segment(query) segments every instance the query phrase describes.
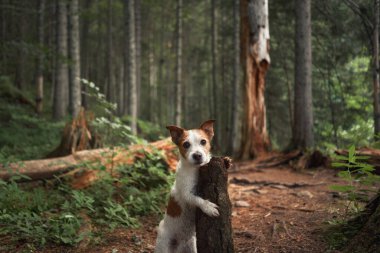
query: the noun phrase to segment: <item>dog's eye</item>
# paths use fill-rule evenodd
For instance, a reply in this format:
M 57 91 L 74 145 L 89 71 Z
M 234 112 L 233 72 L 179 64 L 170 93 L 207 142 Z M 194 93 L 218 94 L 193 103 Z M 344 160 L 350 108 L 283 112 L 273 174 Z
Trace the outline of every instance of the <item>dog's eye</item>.
M 186 149 L 188 149 L 190 147 L 190 143 L 187 141 L 183 143 L 183 147 Z
M 205 146 L 207 142 L 206 141 L 206 140 L 202 139 L 200 143 L 200 144 L 204 146 L 204 144 Z

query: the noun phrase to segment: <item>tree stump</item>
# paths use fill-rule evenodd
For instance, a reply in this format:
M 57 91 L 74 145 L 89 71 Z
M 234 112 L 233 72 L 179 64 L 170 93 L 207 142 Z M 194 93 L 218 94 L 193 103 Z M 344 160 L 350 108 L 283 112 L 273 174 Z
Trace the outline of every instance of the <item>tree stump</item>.
M 205 214 L 198 208 L 196 212 L 196 223 L 197 245 L 198 253 L 234 253 L 233 239 L 232 236 L 233 235 L 231 223 L 231 204 L 227 190 L 227 186 L 228 175 L 227 170 L 231 164 L 231 159 L 226 157 L 213 157 L 208 164 L 200 168 L 197 188 L 199 196 L 212 202 L 218 205 L 220 216 L 218 217 L 210 217 Z

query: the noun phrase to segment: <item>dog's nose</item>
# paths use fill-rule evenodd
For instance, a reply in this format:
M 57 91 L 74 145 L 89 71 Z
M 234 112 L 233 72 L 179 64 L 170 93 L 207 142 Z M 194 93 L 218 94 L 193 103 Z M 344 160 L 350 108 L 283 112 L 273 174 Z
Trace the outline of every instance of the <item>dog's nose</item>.
M 194 153 L 192 156 L 195 161 L 200 162 L 202 159 L 202 154 L 198 153 Z

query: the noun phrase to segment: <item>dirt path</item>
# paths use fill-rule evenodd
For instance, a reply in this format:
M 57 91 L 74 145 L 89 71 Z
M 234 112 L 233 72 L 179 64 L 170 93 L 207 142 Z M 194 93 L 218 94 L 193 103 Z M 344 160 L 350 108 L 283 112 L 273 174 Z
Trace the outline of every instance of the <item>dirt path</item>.
M 326 252 L 328 246 L 321 236 L 321 229 L 327 220 L 331 220 L 343 212 L 344 207 L 340 204 L 336 194 L 328 189 L 331 184 L 337 183 L 338 179 L 334 176 L 334 172 L 330 170 L 321 170 L 310 172 L 298 173 L 286 168 L 280 169 L 261 169 L 251 172 L 234 174 L 230 174 L 230 197 L 235 206 L 233 213 L 234 240 L 236 252 L 314 252 Z M 240 205 L 249 204 L 249 207 L 236 207 Z
M 334 176 L 334 170 L 319 170 L 300 173 L 288 168 L 276 168 L 274 169 L 264 169 L 230 174 L 230 186 L 229 190 L 231 199 L 234 206 L 233 211 L 234 242 L 236 252 L 264 253 L 271 252 L 281 253 L 290 252 L 294 253 L 301 252 L 324 252 L 328 251 L 328 246 L 321 236 L 321 231 L 326 221 L 334 219 L 344 212 L 344 207 L 336 194 L 329 190 L 329 185 L 339 182 L 338 178 Z M 140 228 L 132 230 L 119 229 L 105 236 L 100 244 L 88 246 L 83 245 L 75 249 L 61 248 L 50 249 L 44 252 L 107 252 L 148 253 L 153 252 L 156 235 L 155 228 L 159 221 L 159 217 L 145 217 Z

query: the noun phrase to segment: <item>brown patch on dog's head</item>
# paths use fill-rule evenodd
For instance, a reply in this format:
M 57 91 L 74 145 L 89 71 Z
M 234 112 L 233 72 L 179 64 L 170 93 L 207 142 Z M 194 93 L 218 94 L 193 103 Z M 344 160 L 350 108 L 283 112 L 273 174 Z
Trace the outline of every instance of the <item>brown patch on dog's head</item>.
M 173 196 L 170 196 L 169 201 L 167 208 L 167 212 L 166 210 L 167 215 L 171 216 L 172 217 L 176 217 L 180 216 L 182 212 L 182 208 L 181 207 L 177 202 Z
M 175 143 L 178 147 L 180 152 L 183 157 L 186 157 L 186 151 L 187 151 L 183 145 L 184 143 L 188 138 L 189 133 L 188 130 L 186 130 L 180 127 L 174 126 L 167 126 L 166 128 L 169 130 L 172 138 L 173 143 Z
M 178 147 L 181 157 L 185 158 L 189 162 L 194 165 L 201 165 L 208 162 L 211 156 L 210 152 L 211 148 L 211 142 L 214 135 L 214 131 L 213 127 L 215 120 L 209 120 L 201 124 L 200 128 L 188 130 L 177 126 L 167 126 L 167 128 L 170 132 L 173 141 Z
M 185 148 L 184 144 L 188 139 L 189 133 L 188 131 L 184 131 L 184 132 L 177 145 L 179 149 L 179 151 L 183 157 L 187 157 L 186 156 L 188 150 Z
M 214 135 L 214 131 L 213 126 L 215 122 L 215 120 L 209 120 L 205 121 L 205 122 L 201 124 L 200 129 L 201 130 L 205 132 L 208 137 L 209 140 L 211 141 Z
M 179 145 L 180 140 L 181 140 L 183 135 L 185 131 L 183 128 L 171 125 L 166 127 L 170 132 L 171 137 L 174 144 Z

